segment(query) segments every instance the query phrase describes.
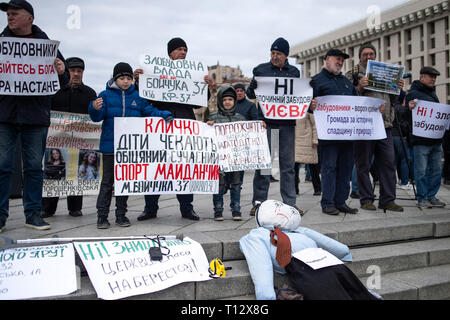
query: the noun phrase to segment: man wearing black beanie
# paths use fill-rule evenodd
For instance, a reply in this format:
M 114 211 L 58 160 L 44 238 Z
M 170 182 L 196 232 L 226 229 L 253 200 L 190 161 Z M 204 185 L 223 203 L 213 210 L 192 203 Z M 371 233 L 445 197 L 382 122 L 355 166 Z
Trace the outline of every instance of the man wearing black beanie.
M 201 108 L 201 106 L 181 104 L 181 103 L 166 102 L 150 100 L 151 104 L 160 110 L 166 110 L 171 112 L 175 118 L 196 120 L 196 119 L 193 109 Z M 186 58 L 188 48 L 186 43 L 182 38 L 177 37 L 170 40 L 167 45 L 167 51 L 171 60 L 177 60 Z M 180 209 L 182 217 L 192 220 L 198 220 L 200 219 L 194 210 L 192 205 L 193 199 L 193 194 L 176 194 L 177 198 L 180 204 Z M 145 207 L 143 212 L 137 219 L 140 221 L 156 218 L 158 208 L 159 210 L 158 202 L 160 195 L 145 195 Z M 138 86 L 139 74 L 143 74 L 143 69 L 138 69 L 134 71 L 134 78 Z M 204 79 L 210 86 L 212 82 L 210 77 L 206 75 Z

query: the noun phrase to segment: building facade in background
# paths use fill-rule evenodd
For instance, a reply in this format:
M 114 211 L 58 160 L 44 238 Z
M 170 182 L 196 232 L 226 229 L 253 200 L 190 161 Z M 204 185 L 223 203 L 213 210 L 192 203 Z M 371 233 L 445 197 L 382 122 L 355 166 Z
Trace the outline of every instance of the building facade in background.
M 329 48 L 338 48 L 351 56 L 345 62 L 343 72 L 350 70 L 359 62 L 358 51 L 362 43 L 369 42 L 377 48 L 377 60 L 406 66 L 405 73 L 412 73 L 412 78 L 405 81 L 405 89 L 409 89 L 410 82 L 419 78 L 419 70 L 424 66 L 432 66 L 442 74 L 437 78 L 436 91 L 441 103 L 450 104 L 450 64 L 449 1 L 435 0 L 414 0 L 382 12 L 377 12 L 375 7 L 372 15 L 368 18 L 357 22 L 321 36 L 296 45 L 291 50 L 291 57 L 295 58 L 298 64 L 302 65 L 304 77 L 311 77 L 320 72 L 324 65 L 323 57 Z

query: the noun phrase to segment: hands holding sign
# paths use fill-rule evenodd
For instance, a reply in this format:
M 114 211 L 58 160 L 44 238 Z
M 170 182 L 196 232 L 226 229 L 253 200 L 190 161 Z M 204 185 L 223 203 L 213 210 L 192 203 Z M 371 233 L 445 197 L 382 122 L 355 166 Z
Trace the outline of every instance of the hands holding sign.
M 57 58 L 56 58 L 54 63 L 56 71 L 59 76 L 63 75 L 65 71 L 65 65 L 63 61 L 61 59 Z
M 93 103 L 93 107 L 95 110 L 99 110 L 101 109 L 103 104 L 103 99 L 101 98 L 96 99 Z

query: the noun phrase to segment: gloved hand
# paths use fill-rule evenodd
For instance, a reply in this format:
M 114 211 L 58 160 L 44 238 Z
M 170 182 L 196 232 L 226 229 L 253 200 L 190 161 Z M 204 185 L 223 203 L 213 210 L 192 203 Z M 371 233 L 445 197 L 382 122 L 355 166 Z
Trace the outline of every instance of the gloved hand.
M 253 77 L 248 87 L 248 89 L 253 90 L 257 88 L 257 82 Z
M 174 118 L 171 112 L 167 111 L 161 111 L 162 115 L 161 115 L 163 119 L 167 122 L 169 122 L 173 120 Z

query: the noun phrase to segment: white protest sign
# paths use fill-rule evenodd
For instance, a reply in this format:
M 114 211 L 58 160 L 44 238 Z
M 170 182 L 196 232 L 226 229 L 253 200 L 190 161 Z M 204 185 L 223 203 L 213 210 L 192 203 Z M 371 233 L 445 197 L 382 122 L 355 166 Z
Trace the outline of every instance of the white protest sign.
M 42 192 L 44 197 L 53 197 L 83 195 L 94 195 L 99 193 L 102 172 L 101 167 L 101 153 L 98 152 L 100 140 L 101 128 L 102 122 L 92 122 L 88 114 L 77 114 L 62 112 L 51 111 L 50 123 L 46 143 L 46 150 L 43 161 L 44 165 L 44 183 Z
M 444 136 L 445 130 L 449 127 L 450 117 L 450 105 L 436 103 L 422 100 L 418 100 L 416 107 L 412 110 L 413 130 L 413 135 L 433 139 L 440 139 Z
M 398 83 L 402 79 L 404 72 L 405 68 L 404 66 L 381 62 L 373 60 L 368 60 L 366 72 L 366 77 L 368 77 L 368 85 L 364 89 L 398 95 L 400 94 L 400 89 Z
M 318 138 L 324 140 L 378 140 L 387 138 L 381 113 L 378 108 L 385 102 L 381 99 L 368 97 L 331 95 L 327 96 L 317 97 L 317 105 L 314 112 L 314 116 L 316 123 Z
M 209 265 L 203 249 L 199 243 L 187 237 L 182 240 L 177 239 L 169 240 L 160 240 L 161 250 L 164 255 L 161 261 L 151 261 L 149 253 L 150 247 L 154 247 L 158 244 L 151 239 L 92 242 L 76 242 L 74 245 L 86 269 L 99 298 L 111 300 L 159 291 L 184 282 L 211 280 L 208 270 Z
M 286 78 L 264 77 L 254 77 L 258 85 L 255 90 L 255 94 L 265 118 L 269 119 L 290 120 L 301 119 L 305 117 L 310 103 L 313 97 L 313 88 L 309 85 L 310 79 L 308 78 Z
M 140 65 L 144 72 L 139 78 L 139 93 L 141 97 L 152 100 L 200 106 L 207 106 L 208 92 L 207 84 L 204 80 L 204 76 L 208 74 L 207 64 L 197 61 L 181 59 L 177 60 L 172 60 L 169 58 L 154 56 L 144 54 L 140 56 Z
M 218 192 L 219 172 L 219 159 L 215 137 L 214 128 L 202 122 L 184 119 L 175 119 L 167 123 L 161 118 L 148 118 L 116 117 L 114 123 L 115 195 L 158 194 L 187 194 L 200 193 L 213 194 Z
M 26 299 L 33 298 L 66 295 L 71 293 L 77 290 L 77 284 L 74 249 L 72 244 L 60 244 L 55 245 L 32 247 L 24 247 L 2 250 L 0 250 L 0 300 Z
M 343 264 L 343 262 L 333 255 L 327 251 L 320 248 L 308 248 L 297 252 L 293 254 L 293 258 L 294 257 L 303 262 L 315 270 L 327 267 L 336 265 Z
M 243 171 L 261 169 L 269 169 L 272 167 L 271 158 L 267 136 L 267 131 L 263 126 L 261 121 L 238 121 L 240 122 L 222 123 L 214 125 L 219 151 L 219 161 L 220 167 L 223 172 Z
M 0 95 L 6 95 L 29 96 L 38 95 L 36 96 L 52 95 L 56 93 L 60 87 L 57 73 L 54 64 L 58 51 L 59 41 L 43 39 L 36 39 L 9 37 L 0 37 Z

